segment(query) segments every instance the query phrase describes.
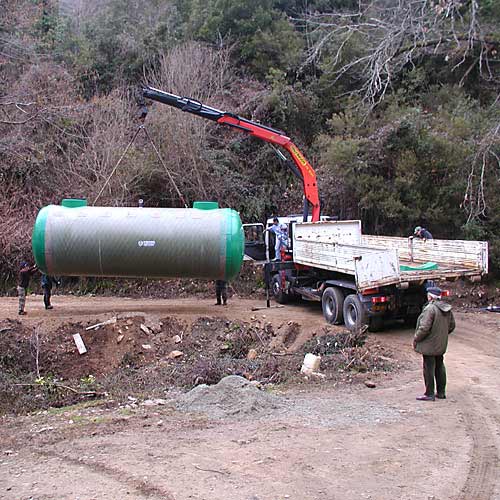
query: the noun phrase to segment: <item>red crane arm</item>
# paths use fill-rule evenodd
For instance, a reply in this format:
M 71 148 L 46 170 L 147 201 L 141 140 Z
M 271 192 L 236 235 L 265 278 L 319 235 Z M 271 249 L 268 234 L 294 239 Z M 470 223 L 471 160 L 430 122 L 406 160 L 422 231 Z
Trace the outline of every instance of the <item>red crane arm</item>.
M 302 177 L 304 194 L 305 198 L 312 206 L 311 220 L 315 222 L 320 220 L 320 203 L 316 175 L 313 168 L 295 144 L 286 136 L 277 131 L 245 119 L 243 122 L 238 116 L 226 114 L 217 119 L 218 123 L 231 126 L 242 130 L 253 136 L 273 144 L 278 145 L 286 149 L 290 154 L 294 162 Z
M 320 220 L 320 201 L 315 171 L 294 143 L 286 136 L 282 132 L 230 113 L 221 111 L 203 104 L 190 98 L 182 97 L 160 90 L 145 86 L 142 91 L 144 96 L 151 99 L 177 108 L 183 111 L 191 113 L 216 122 L 222 125 L 226 125 L 247 133 L 252 136 L 273 144 L 280 146 L 287 150 L 290 154 L 303 182 L 303 190 L 305 198 L 312 207 L 311 219 L 314 223 Z

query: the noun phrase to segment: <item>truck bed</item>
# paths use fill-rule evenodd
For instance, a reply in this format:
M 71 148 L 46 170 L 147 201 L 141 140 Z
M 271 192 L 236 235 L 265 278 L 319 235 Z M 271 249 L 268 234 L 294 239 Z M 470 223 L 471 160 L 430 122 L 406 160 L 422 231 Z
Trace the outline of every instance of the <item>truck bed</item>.
M 297 223 L 294 228 L 293 241 L 293 251 L 294 261 L 301 264 L 339 273 L 354 275 L 359 290 L 385 285 L 432 280 L 453 279 L 464 276 L 480 276 L 488 272 L 488 242 L 457 240 L 422 240 L 414 238 L 405 238 L 382 236 L 362 235 L 360 221 L 329 221 L 316 223 Z M 437 264 L 438 268 L 434 270 L 401 270 L 401 265 L 417 267 L 430 262 Z

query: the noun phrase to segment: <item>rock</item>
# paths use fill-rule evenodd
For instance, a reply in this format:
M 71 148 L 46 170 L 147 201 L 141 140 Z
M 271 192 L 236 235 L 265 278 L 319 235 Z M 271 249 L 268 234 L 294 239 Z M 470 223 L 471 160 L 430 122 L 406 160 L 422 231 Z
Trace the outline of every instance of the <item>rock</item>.
M 365 380 L 364 383 L 366 387 L 371 388 L 375 388 L 376 386 L 376 385 L 373 381 L 369 380 Z
M 143 344 L 142 347 L 143 349 L 148 350 L 152 349 L 152 346 L 149 344 Z
M 167 404 L 167 400 L 163 399 L 149 399 L 142 402 L 143 407 L 144 406 L 162 406 Z
M 257 358 L 257 351 L 255 349 L 251 349 L 248 351 L 247 358 L 249 360 L 253 360 Z
M 124 336 L 123 334 L 118 336 L 116 341 L 118 342 L 116 343 L 119 343 L 123 340 Z
M 180 336 L 179 335 L 175 335 L 172 339 L 174 342 L 175 343 L 180 343 L 182 340 Z
M 148 335 L 152 334 L 151 333 L 151 331 L 146 325 L 142 324 L 141 323 L 140 328 L 141 330 Z
M 177 358 L 183 356 L 183 352 L 182 351 L 174 350 L 172 351 L 171 351 L 167 357 L 171 359 Z

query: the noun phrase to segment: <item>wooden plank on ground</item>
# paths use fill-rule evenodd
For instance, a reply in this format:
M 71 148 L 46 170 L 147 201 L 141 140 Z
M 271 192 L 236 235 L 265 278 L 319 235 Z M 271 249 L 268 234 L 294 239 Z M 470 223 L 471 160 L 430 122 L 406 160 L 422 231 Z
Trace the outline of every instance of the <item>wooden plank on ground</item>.
M 77 348 L 80 355 L 87 353 L 87 350 L 82 338 L 81 337 L 81 336 L 78 332 L 77 334 L 73 334 L 73 338 Z

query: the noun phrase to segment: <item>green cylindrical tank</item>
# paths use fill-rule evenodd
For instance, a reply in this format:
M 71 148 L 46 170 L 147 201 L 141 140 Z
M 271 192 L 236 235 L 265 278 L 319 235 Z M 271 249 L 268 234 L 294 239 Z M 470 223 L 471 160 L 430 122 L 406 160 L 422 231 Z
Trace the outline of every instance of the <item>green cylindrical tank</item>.
M 78 276 L 137 277 L 173 278 L 182 277 L 229 280 L 238 274 L 243 260 L 244 246 L 243 230 L 239 214 L 231 209 L 214 209 L 210 210 L 170 208 L 88 207 L 78 203 L 64 206 L 49 205 L 41 209 L 37 217 L 33 231 L 32 243 L 36 264 L 45 273 L 51 275 Z

